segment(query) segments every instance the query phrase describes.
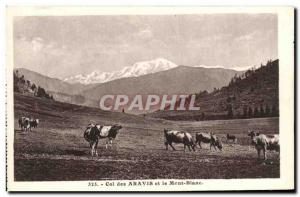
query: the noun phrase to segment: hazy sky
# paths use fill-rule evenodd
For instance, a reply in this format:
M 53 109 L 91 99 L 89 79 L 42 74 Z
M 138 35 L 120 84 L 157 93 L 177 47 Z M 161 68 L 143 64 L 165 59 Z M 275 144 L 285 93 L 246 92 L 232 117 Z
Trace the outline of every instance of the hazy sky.
M 277 15 L 267 14 L 204 14 L 202 15 L 178 15 L 156 16 L 50 16 L 18 17 L 14 18 L 14 55 L 15 67 L 24 67 L 47 75 L 61 78 L 76 74 L 86 74 L 95 70 L 104 71 L 113 71 L 118 70 L 125 66 L 130 66 L 136 62 L 150 60 L 157 58 L 165 58 L 179 65 L 203 65 L 212 66 L 221 65 L 225 67 L 243 67 L 253 65 L 259 65 L 269 59 L 277 59 Z

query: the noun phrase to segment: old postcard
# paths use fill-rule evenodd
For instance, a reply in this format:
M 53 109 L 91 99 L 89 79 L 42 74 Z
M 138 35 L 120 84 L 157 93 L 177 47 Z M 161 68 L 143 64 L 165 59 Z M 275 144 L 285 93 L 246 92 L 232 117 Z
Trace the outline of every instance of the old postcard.
M 294 190 L 294 9 L 289 7 L 96 7 L 7 7 L 7 115 L 7 191 L 16 191 L 204 191 L 263 190 Z

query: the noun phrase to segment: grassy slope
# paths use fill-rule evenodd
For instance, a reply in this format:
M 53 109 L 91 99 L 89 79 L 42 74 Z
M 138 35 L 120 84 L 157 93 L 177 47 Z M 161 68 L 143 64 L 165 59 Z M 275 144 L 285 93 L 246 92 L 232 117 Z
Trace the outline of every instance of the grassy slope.
M 174 122 L 157 119 L 150 119 L 127 114 L 100 111 L 99 109 L 79 106 L 15 94 L 15 158 L 15 172 L 17 181 L 26 180 L 30 181 L 53 180 L 86 180 L 119 179 L 175 178 L 179 179 L 186 178 L 240 178 L 279 177 L 279 155 L 275 153 L 267 153 L 273 163 L 266 164 L 257 163 L 255 149 L 250 147 L 246 133 L 248 128 L 257 128 L 262 130 L 266 133 L 278 133 L 278 118 L 250 120 L 212 121 L 196 122 Z M 182 152 L 182 145 L 176 145 L 177 151 L 165 151 L 163 133 L 162 131 L 165 127 L 190 131 L 194 136 L 195 132 L 213 130 L 221 137 L 228 132 L 237 134 L 240 143 L 234 147 L 226 144 L 223 151 L 209 151 L 208 147 L 204 145 L 205 149 L 194 152 Z M 83 131 L 88 122 L 95 122 L 103 124 L 109 124 L 118 123 L 124 126 L 117 138 L 113 147 L 109 150 L 104 150 L 104 141 L 100 141 L 99 148 L 100 158 L 90 157 L 88 144 L 83 138 Z M 17 118 L 23 115 L 32 116 L 41 120 L 40 126 L 29 133 L 24 134 L 17 127 Z
M 265 108 L 268 104 L 270 108 L 274 105 L 279 109 L 279 95 L 278 91 L 279 65 L 279 61 L 275 60 L 267 65 L 255 70 L 253 74 L 236 82 L 231 85 L 225 86 L 219 90 L 212 92 L 208 94 L 198 94 L 195 102 L 197 106 L 201 106 L 199 111 L 158 111 L 148 115 L 152 117 L 163 118 L 173 120 L 200 120 L 202 116 L 202 112 L 204 112 L 207 119 L 214 119 L 218 116 L 224 116 L 226 119 L 227 111 L 227 107 L 229 104 L 232 105 L 233 111 L 234 116 L 243 116 L 243 106 L 251 107 L 253 111 L 256 106 L 259 110 L 261 105 Z M 230 101 L 228 100 L 230 97 Z

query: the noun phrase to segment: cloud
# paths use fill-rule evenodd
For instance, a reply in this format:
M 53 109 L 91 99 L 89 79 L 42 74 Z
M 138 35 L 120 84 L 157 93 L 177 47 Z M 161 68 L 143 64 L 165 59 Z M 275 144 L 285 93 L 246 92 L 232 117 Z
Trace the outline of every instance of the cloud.
M 34 50 L 33 51 L 37 52 L 41 50 L 44 46 L 43 39 L 39 37 L 34 37 L 36 38 L 33 38 L 31 42 L 32 46 L 30 47 Z
M 18 39 L 15 39 L 14 44 L 14 61 L 16 67 L 24 67 L 34 71 L 42 73 L 46 73 L 51 76 L 55 76 L 55 73 L 57 73 L 58 65 L 61 69 L 64 65 L 62 65 L 63 58 L 67 57 L 70 51 L 61 47 L 57 44 L 53 42 L 46 42 L 43 38 L 39 37 L 33 37 L 32 39 L 28 39 L 22 36 Z
M 256 31 L 253 32 L 249 34 L 243 35 L 236 38 L 235 37 L 235 41 L 239 42 L 244 41 L 248 41 L 252 40 L 257 36 L 258 32 Z
M 243 66 L 259 64 L 263 59 L 277 58 L 277 16 L 268 14 L 254 17 L 250 14 L 200 15 L 185 15 L 143 16 L 137 15 L 123 16 L 67 16 L 19 17 L 14 22 L 14 50 L 15 64 L 51 76 L 60 75 L 60 77 L 73 74 L 83 74 L 98 70 L 110 72 L 121 69 L 125 66 L 129 66 L 138 61 L 154 59 L 158 57 L 162 57 L 181 65 L 206 65 Z
M 151 38 L 153 35 L 152 30 L 151 32 L 150 28 L 146 28 L 148 29 L 144 29 L 138 32 L 137 35 L 138 36 L 142 38 L 147 39 Z

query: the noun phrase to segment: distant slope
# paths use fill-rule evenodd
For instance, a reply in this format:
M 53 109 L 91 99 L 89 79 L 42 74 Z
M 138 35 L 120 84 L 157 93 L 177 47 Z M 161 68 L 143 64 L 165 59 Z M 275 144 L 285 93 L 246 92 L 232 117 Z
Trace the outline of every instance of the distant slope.
M 278 116 L 279 102 L 278 82 L 279 76 L 279 60 L 269 62 L 264 66 L 256 70 L 249 70 L 239 77 L 236 76 L 232 78 L 230 83 L 222 88 L 209 93 L 207 91 L 203 91 L 197 95 L 196 101 L 196 105 L 201 107 L 199 111 L 158 111 L 148 115 L 153 117 L 177 120 L 196 120 L 219 119 L 244 118 Z
M 53 100 L 53 97 L 50 93 L 49 95 L 49 91 L 44 89 L 43 87 L 39 86 L 31 81 L 23 75 L 21 75 L 18 71 L 14 71 L 13 74 L 13 89 L 14 93 L 17 93 L 24 94 L 36 97 L 44 98 Z
M 156 95 L 173 94 L 188 94 L 200 92 L 202 90 L 211 90 L 214 88 L 218 88 L 229 82 L 232 77 L 236 74 L 241 72 L 236 71 L 227 69 L 217 68 L 208 69 L 210 68 L 193 67 L 179 66 L 178 67 L 168 70 L 156 73 L 146 75 L 138 77 L 133 77 L 120 79 L 105 83 L 99 84 L 93 88 L 89 89 L 83 91 L 84 94 L 89 96 L 94 99 L 98 99 L 102 96 L 106 94 L 117 95 L 115 94 L 135 95 L 142 94 L 140 95 L 158 94 Z
M 79 94 L 73 95 L 58 92 L 54 92 L 50 91 L 49 92 L 53 97 L 56 100 L 62 102 L 74 104 L 93 107 L 98 107 L 98 101 L 96 100 L 89 99 L 89 98 Z
M 97 101 L 92 100 L 85 97 L 85 96 L 81 95 L 81 91 L 87 88 L 90 88 L 94 86 L 93 84 L 89 85 L 85 85 L 77 83 L 78 84 L 70 84 L 59 79 L 49 77 L 30 70 L 22 68 L 16 68 L 15 71 L 19 71 L 19 75 L 24 75 L 25 78 L 30 80 L 33 83 L 41 87 L 43 87 L 52 95 L 54 99 L 58 101 L 65 102 L 82 105 L 91 106 L 97 106 Z
M 77 94 L 84 89 L 92 87 L 92 85 L 90 86 L 77 83 L 78 84 L 70 84 L 59 79 L 49 77 L 38 73 L 34 71 L 29 70 L 24 68 L 17 68 L 14 70 L 18 70 L 20 74 L 20 75 L 24 75 L 27 78 L 31 80 L 31 81 L 39 86 L 41 86 L 50 91 L 54 92 L 58 92 L 67 94 L 72 95 Z

